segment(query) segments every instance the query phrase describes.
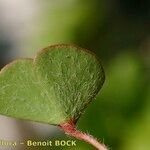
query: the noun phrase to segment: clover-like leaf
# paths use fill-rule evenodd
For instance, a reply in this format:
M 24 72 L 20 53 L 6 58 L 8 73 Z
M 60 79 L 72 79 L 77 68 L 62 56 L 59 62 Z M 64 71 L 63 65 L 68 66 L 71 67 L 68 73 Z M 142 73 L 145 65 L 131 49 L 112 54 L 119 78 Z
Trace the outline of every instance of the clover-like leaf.
M 93 99 L 99 91 L 104 82 L 104 74 L 103 67 L 94 54 L 89 51 L 83 49 L 78 47 L 69 45 L 62 44 L 48 47 L 40 51 L 34 59 L 22 59 L 16 60 L 11 63 L 7 65 L 1 70 L 0 75 L 0 114 L 12 117 L 47 123 L 62 126 L 69 122 L 75 123 L 84 111 L 87 106 Z

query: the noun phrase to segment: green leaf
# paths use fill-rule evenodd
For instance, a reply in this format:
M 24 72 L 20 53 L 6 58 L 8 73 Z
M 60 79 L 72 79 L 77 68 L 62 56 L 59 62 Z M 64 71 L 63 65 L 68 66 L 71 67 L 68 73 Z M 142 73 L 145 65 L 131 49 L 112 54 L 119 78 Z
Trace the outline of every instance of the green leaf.
M 0 113 L 7 116 L 41 122 L 58 125 L 69 120 L 73 120 L 76 121 L 84 111 L 84 110 L 89 103 L 96 95 L 100 89 L 103 84 L 104 80 L 104 72 L 102 67 L 100 63 L 97 59 L 95 55 L 88 51 L 74 46 L 61 44 L 48 47 L 44 49 L 38 53 L 34 60 L 30 59 L 20 59 L 13 62 L 7 65 L 1 70 L 0 75 Z

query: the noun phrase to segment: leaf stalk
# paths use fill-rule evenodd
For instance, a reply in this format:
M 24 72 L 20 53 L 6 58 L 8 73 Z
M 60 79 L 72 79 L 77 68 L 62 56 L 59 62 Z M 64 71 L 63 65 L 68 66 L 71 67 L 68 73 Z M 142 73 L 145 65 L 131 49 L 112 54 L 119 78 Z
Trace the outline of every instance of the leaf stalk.
M 76 129 L 75 124 L 73 121 L 69 121 L 71 122 L 64 123 L 58 126 L 66 133 L 64 134 L 66 134 L 75 138 L 86 142 L 90 144 L 96 148 L 98 150 L 108 150 L 108 148 L 102 143 L 92 136 L 88 134 L 82 132 Z

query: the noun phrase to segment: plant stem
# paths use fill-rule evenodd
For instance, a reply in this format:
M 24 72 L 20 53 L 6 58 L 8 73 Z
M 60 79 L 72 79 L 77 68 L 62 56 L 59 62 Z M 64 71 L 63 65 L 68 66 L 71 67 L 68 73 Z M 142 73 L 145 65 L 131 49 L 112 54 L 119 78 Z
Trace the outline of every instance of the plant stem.
M 98 150 L 108 150 L 106 146 L 105 145 L 101 143 L 96 139 L 92 136 L 88 134 L 80 132 L 80 131 L 75 128 L 75 125 L 73 121 L 69 121 L 71 122 L 64 123 L 60 125 L 59 125 L 62 130 L 63 128 L 63 130 L 67 135 L 77 138 L 77 139 L 82 140 L 92 145 Z

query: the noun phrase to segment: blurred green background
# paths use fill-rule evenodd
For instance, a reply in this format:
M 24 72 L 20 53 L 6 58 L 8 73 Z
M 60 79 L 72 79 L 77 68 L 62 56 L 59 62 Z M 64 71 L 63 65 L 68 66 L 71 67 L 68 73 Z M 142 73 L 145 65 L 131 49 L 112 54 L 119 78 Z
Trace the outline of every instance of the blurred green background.
M 12 0 L 0 0 L 0 67 L 19 57 L 33 57 L 38 50 L 52 44 L 64 43 L 75 44 L 95 52 L 99 56 L 103 63 L 106 75 L 106 80 L 104 85 L 98 96 L 88 108 L 85 113 L 78 122 L 78 128 L 85 132 L 87 132 L 100 139 L 113 150 L 150 150 L 150 62 L 150 1 L 146 0 L 71 0 Z M 51 126 L 25 121 L 17 120 L 1 116 L 0 119 L 0 139 L 20 140 L 33 139 L 41 140 L 62 139 L 67 138 L 64 134 L 56 128 Z M 47 147 L 44 149 L 73 150 L 94 150 L 94 148 L 83 142 L 77 140 L 77 147 L 55 147 L 51 148 Z M 45 148 L 30 148 L 23 145 L 15 148 L 5 147 L 0 147 L 0 149 L 4 149 L 8 150 L 13 149 L 17 150 L 36 149 L 40 150 Z

